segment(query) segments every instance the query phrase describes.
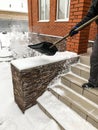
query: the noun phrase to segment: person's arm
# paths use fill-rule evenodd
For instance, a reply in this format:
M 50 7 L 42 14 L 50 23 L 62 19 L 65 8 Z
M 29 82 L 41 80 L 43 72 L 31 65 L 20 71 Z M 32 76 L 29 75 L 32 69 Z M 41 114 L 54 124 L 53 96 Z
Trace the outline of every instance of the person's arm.
M 75 26 L 79 26 L 78 27 L 80 26 L 91 19 L 97 15 L 97 10 L 96 10 L 98 7 L 97 8 L 94 2 L 92 2 L 92 5 L 91 5 L 89 10 L 88 11 L 87 15 L 83 18 L 84 19 Z
M 97 10 L 98 6 L 98 0 L 93 0 L 91 5 L 86 16 L 77 24 L 74 26 L 70 32 L 70 36 L 72 36 L 78 33 L 78 31 L 73 31 L 80 26 L 88 21 L 97 15 L 98 15 L 98 8 Z M 82 29 L 83 29 L 83 28 L 82 27 Z

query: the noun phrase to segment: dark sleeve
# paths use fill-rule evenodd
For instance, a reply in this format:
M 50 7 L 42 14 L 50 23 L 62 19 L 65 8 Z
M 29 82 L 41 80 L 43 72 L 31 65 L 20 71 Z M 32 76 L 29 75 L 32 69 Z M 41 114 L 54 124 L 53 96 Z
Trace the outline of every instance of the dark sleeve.
M 97 2 L 98 3 L 97 1 L 98 1 L 98 0 L 94 0 L 93 0 L 91 5 L 86 16 L 81 20 L 83 21 L 81 21 L 75 26 L 79 27 L 80 26 L 94 17 L 98 14 L 98 12 L 96 11 L 98 11 L 97 7 L 98 8 L 97 4 L 98 6 Z

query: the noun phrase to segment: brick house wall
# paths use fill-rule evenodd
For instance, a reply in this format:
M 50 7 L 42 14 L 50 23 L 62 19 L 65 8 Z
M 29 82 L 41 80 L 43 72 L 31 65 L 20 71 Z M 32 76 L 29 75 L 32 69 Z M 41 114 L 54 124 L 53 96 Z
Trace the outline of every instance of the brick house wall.
M 69 22 L 58 22 L 54 21 L 56 20 L 56 0 L 50 0 L 50 9 L 51 7 L 50 12 L 50 21 L 48 22 L 39 22 L 38 19 L 39 21 L 38 10 L 38 0 L 28 0 L 30 4 L 30 1 L 34 1 L 32 2 L 31 3 L 29 9 L 29 19 L 30 17 L 29 21 L 33 20 L 32 21 L 29 26 L 30 26 L 30 30 L 34 32 L 45 34 L 51 35 L 62 36 L 63 36 L 68 32 L 69 28 Z M 32 11 L 30 10 L 32 7 Z
M 69 21 L 59 22 L 56 21 L 56 12 L 57 0 L 50 0 L 50 18 L 49 22 L 39 22 L 38 4 L 38 0 L 28 0 L 28 5 L 29 23 L 29 28 L 31 32 L 34 32 L 44 34 L 59 36 L 63 36 L 69 32 L 69 30 L 85 16 L 88 10 L 91 3 L 91 0 L 70 0 L 70 12 Z M 95 32 L 96 34 L 95 28 L 95 24 L 93 23 L 92 25 L 87 27 L 83 30 L 77 35 L 72 38 L 69 38 L 67 41 L 66 46 L 66 50 L 71 51 L 73 51 L 79 54 L 81 53 L 85 53 L 87 50 L 88 40 L 93 40 L 95 37 Z
M 95 22 L 93 22 L 90 27 L 89 38 L 89 40 L 93 40 L 91 41 L 95 40 L 95 38 L 97 31 L 97 24 L 96 26 Z

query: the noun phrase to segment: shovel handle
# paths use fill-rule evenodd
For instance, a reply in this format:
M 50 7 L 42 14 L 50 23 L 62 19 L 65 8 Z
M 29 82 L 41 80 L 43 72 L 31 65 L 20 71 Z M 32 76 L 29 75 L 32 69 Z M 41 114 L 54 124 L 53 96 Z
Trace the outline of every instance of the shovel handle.
M 80 31 L 80 30 L 88 25 L 97 19 L 98 19 L 98 15 L 97 15 L 82 25 L 75 29 L 75 31 Z M 53 43 L 53 45 L 49 48 L 51 48 L 57 44 L 58 43 L 70 36 L 70 33 L 64 36 L 64 37 L 57 41 Z
M 51 48 L 57 44 L 58 43 L 62 41 L 68 37 L 70 36 L 70 34 L 66 34 L 64 37 L 57 41 L 53 43 L 53 45 L 49 47 Z

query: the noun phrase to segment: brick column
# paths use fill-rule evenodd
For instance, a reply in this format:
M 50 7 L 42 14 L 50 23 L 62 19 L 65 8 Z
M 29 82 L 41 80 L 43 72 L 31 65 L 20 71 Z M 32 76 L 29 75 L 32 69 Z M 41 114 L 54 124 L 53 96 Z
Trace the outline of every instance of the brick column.
M 75 24 L 76 26 L 76 23 L 80 22 L 82 19 L 86 14 L 90 6 L 91 2 L 91 0 L 71 0 L 70 10 L 70 14 L 69 29 L 70 27 L 69 31 Z M 80 33 L 76 35 L 71 38 L 70 37 L 67 41 L 66 49 L 69 51 L 73 51 L 79 54 L 85 53 L 87 50 L 87 46 L 88 42 L 89 32 L 90 26 L 87 27 L 81 31 L 79 32 Z

